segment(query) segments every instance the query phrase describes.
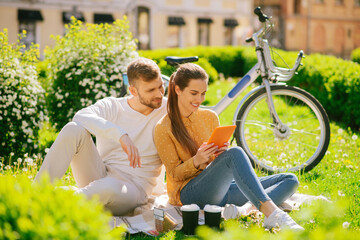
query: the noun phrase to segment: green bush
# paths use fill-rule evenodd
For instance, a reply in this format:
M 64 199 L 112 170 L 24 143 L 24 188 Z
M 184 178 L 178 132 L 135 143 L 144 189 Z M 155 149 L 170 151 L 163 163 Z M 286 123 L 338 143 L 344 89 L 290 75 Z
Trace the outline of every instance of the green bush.
M 0 155 L 7 159 L 11 156 L 16 159 L 26 153 L 36 153 L 38 150 L 38 142 L 37 138 L 40 125 L 44 118 L 43 107 L 44 109 L 44 91 L 38 81 L 38 76 L 36 70 L 37 59 L 39 55 L 38 46 L 33 44 L 27 51 L 24 45 L 21 45 L 19 41 L 15 44 L 8 44 L 8 33 L 6 28 L 4 32 L 0 32 L 0 134 Z M 27 34 L 24 32 L 20 38 Z
M 65 27 L 67 32 L 64 37 L 58 36 L 55 37 L 56 43 L 54 48 L 47 48 L 45 52 L 45 62 L 47 62 L 47 70 L 46 77 L 49 78 L 50 85 L 47 97 L 47 104 L 51 123 L 59 130 L 73 117 L 74 113 L 82 108 L 92 104 L 98 100 L 107 96 L 119 97 L 121 93 L 122 75 L 126 70 L 128 63 L 138 56 L 136 49 L 136 44 L 132 37 L 126 18 L 116 21 L 112 24 L 88 24 L 84 25 L 79 21 L 73 18 L 71 24 Z
M 356 48 L 358 49 L 353 50 L 351 54 L 351 57 L 352 61 L 356 62 L 360 64 L 360 48 Z
M 182 49 L 174 48 L 172 49 L 167 49 L 151 50 L 139 51 L 139 55 L 143 57 L 149 58 L 153 60 L 157 63 L 161 70 L 162 74 L 169 76 L 176 70 L 176 68 L 166 64 L 168 63 L 165 61 L 165 57 L 168 56 L 186 57 L 193 56 L 199 56 L 198 52 L 194 51 L 190 49 Z M 218 73 L 214 67 L 209 62 L 206 58 L 202 58 L 200 57 L 198 62 L 194 62 L 204 68 L 207 73 L 208 73 L 209 77 L 209 82 L 211 83 L 218 79 Z
M 41 183 L 35 184 L 31 184 L 30 180 L 25 176 L 18 175 L 16 178 L 12 176 L 0 176 L 0 239 L 27 239 L 31 240 L 40 239 L 97 239 L 119 239 L 121 231 L 110 233 L 111 229 L 110 226 L 111 218 L 110 214 L 104 211 L 102 205 L 93 200 L 88 200 L 82 195 L 74 195 L 71 191 L 67 191 L 62 189 L 56 189 L 44 179 Z

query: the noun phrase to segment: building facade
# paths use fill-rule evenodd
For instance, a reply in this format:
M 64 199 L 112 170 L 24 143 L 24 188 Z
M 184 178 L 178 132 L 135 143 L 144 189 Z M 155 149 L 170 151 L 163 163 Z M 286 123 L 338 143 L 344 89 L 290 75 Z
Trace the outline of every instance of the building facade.
M 47 46 L 53 46 L 54 42 L 49 35 L 65 35 L 65 24 L 70 21 L 71 16 L 88 23 L 95 23 L 112 22 L 116 19 L 122 19 L 124 14 L 128 17 L 130 28 L 135 38 L 139 40 L 139 49 L 152 49 L 174 47 L 186 47 L 200 45 L 212 46 L 231 45 L 241 45 L 251 31 L 251 20 L 253 16 L 253 0 L 247 0 L 0 0 L 0 30 L 8 29 L 10 42 L 15 42 L 22 30 L 26 30 L 28 34 L 27 38 L 22 41 L 28 46 L 31 42 L 39 43 L 41 52 Z
M 320 53 L 333 55 L 344 58 L 349 58 L 352 50 L 356 48 L 360 47 L 360 0 L 255 0 L 253 4 L 263 6 L 265 12 L 272 16 L 278 21 L 276 33 L 276 38 L 279 39 L 279 47 L 288 50 L 297 50 L 302 49 L 307 53 Z

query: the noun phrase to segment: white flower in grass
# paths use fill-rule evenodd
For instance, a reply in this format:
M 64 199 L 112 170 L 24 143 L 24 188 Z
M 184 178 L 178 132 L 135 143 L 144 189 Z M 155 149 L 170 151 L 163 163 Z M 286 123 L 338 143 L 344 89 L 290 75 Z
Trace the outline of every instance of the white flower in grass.
M 27 157 L 25 160 L 26 163 L 31 166 L 34 162 L 35 161 L 31 158 Z
M 338 195 L 342 197 L 346 196 L 345 195 L 345 194 L 341 192 L 343 191 L 338 190 Z
M 350 223 L 346 221 L 346 223 L 345 221 L 342 225 L 343 228 L 349 228 L 350 224 Z
M 354 134 L 352 137 L 352 140 L 356 141 L 358 138 L 358 136 Z

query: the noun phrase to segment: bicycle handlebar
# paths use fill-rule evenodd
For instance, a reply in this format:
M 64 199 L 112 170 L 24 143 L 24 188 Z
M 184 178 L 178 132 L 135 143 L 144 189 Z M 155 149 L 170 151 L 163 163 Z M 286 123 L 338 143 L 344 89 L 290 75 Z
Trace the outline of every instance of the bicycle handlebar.
M 265 20 L 269 20 L 269 17 L 262 12 L 260 7 L 256 7 L 258 8 L 255 8 L 254 13 L 259 17 L 259 21 L 264 23 L 265 22 L 267 21 Z
M 267 76 L 271 79 L 276 79 L 282 81 L 286 81 L 290 79 L 301 64 L 301 60 L 304 54 L 302 50 L 299 53 L 295 63 L 292 68 L 283 68 L 274 66 L 273 61 L 269 49 L 268 43 L 265 37 L 265 35 L 274 27 L 271 21 L 271 17 L 269 17 L 262 12 L 260 7 L 256 7 L 254 13 L 259 17 L 259 21 L 263 23 L 263 27 L 253 34 L 251 38 L 246 39 L 246 42 L 254 41 L 257 53 L 257 57 L 260 65 L 260 69 L 264 75 L 262 76 Z

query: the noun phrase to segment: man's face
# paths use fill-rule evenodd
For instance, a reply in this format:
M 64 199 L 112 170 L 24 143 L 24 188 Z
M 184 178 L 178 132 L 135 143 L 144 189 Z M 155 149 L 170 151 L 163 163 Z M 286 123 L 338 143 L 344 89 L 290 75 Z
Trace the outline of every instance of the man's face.
M 140 103 L 150 108 L 155 109 L 160 107 L 162 103 L 162 101 L 164 94 L 164 83 L 161 77 L 160 76 L 152 81 L 146 82 L 142 80 L 138 80 L 135 85 L 136 92 L 137 92 Z

